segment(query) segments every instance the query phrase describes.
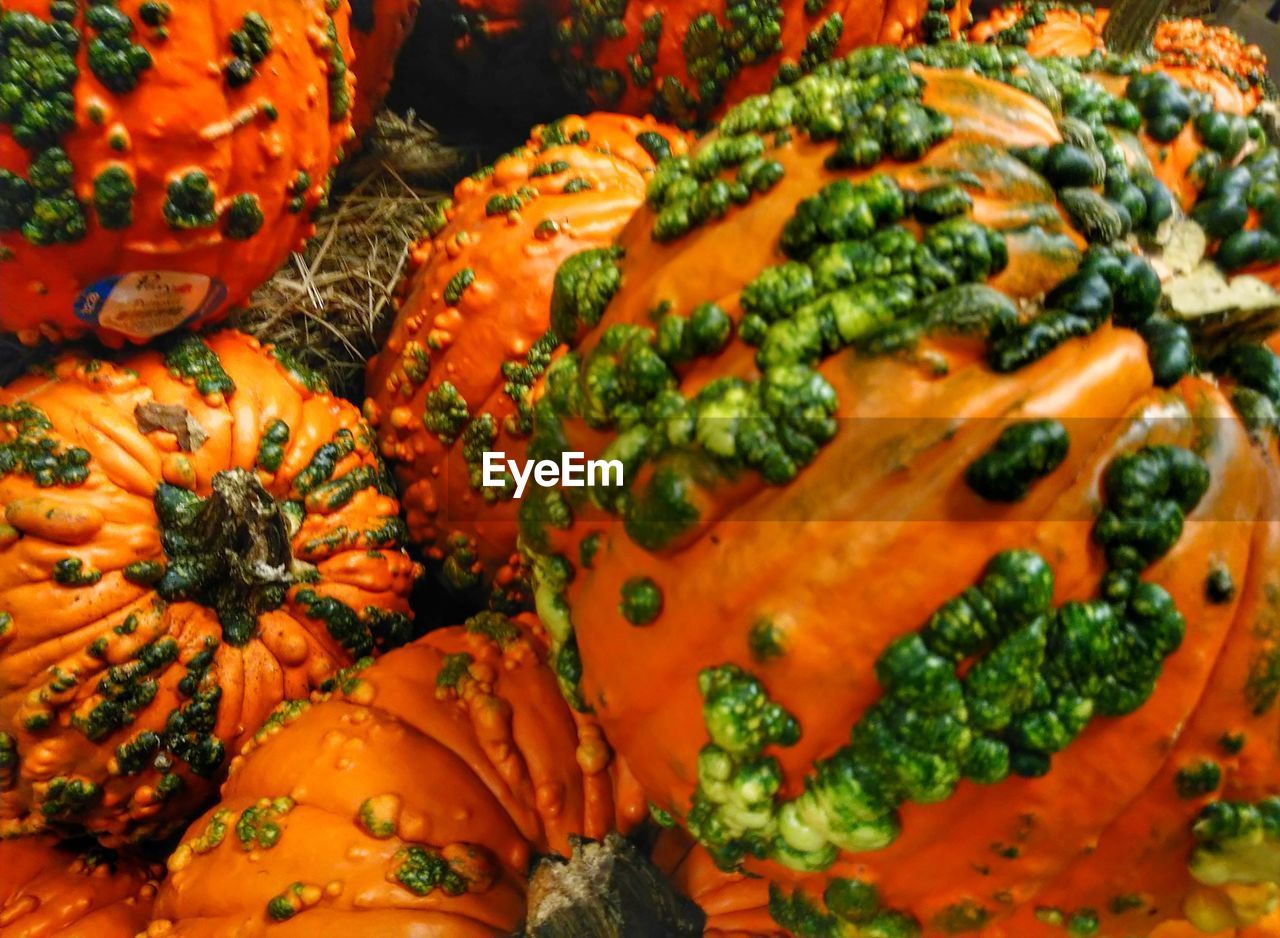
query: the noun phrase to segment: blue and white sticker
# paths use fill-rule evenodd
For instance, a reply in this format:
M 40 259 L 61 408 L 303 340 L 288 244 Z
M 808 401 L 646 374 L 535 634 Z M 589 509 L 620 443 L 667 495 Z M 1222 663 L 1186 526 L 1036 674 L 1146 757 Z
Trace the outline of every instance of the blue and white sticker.
M 226 286 L 220 280 L 199 274 L 151 271 L 130 273 L 101 280 L 84 289 L 75 302 L 74 314 L 82 321 L 102 329 L 109 329 L 135 339 L 148 339 L 210 316 L 222 306 L 228 296 Z

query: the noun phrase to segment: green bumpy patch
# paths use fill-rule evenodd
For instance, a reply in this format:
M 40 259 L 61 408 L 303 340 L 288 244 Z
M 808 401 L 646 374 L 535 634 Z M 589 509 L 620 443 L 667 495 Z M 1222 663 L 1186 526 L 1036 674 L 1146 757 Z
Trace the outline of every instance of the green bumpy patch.
M 417 896 L 425 896 L 438 889 L 450 896 L 458 896 L 467 891 L 467 882 L 439 853 L 429 848 L 414 845 L 399 850 L 396 855 L 397 865 L 392 874 L 396 882 Z
M 272 49 L 271 27 L 258 12 L 250 12 L 243 17 L 241 27 L 230 34 L 229 45 L 234 57 L 224 66 L 224 75 L 229 87 L 238 88 L 250 83 L 256 75 L 256 66 L 263 62 Z
M 291 919 L 302 910 L 301 894 L 305 888 L 305 884 L 301 882 L 294 882 L 282 892 L 268 901 L 266 911 L 268 918 L 274 922 L 282 922 Z
M 436 676 L 436 686 L 441 689 L 456 690 L 459 683 L 468 673 L 473 660 L 472 656 L 465 652 L 461 652 L 446 655 Z
M 1231 887 L 1246 887 L 1275 883 L 1275 871 L 1280 864 L 1280 797 L 1267 797 L 1255 803 L 1236 801 L 1213 801 L 1204 807 L 1193 824 L 1192 832 L 1197 844 L 1189 860 L 1189 870 L 1193 879 L 1202 886 L 1219 892 L 1218 900 L 1229 909 L 1235 902 Z
M 325 48 L 329 58 L 328 69 L 329 112 L 330 123 L 337 123 L 346 119 L 351 109 L 351 94 L 347 85 L 348 68 L 336 24 L 331 17 L 327 20 Z
M 768 696 L 759 680 L 730 665 L 706 669 L 699 677 L 710 743 L 699 753 L 697 786 L 686 822 L 723 868 L 735 868 L 748 856 L 771 859 L 802 872 L 827 869 L 841 853 L 883 849 L 899 836 L 898 807 L 905 802 L 928 804 L 948 799 L 963 778 L 989 786 L 1014 774 L 1033 778 L 1049 772 L 1053 755 L 1070 745 L 1095 718 L 1131 714 L 1151 696 L 1166 657 L 1180 645 L 1186 624 L 1166 591 L 1139 578 L 1139 572 L 1175 546 L 1185 516 L 1199 501 L 1208 487 L 1208 470 L 1199 456 L 1179 447 L 1150 446 L 1114 459 L 1105 475 L 1106 504 L 1093 531 L 1110 564 L 1095 600 L 1051 606 L 1055 577 L 1037 553 L 1015 549 L 995 555 L 977 585 L 942 605 L 920 629 L 893 641 L 877 659 L 875 671 L 884 693 L 853 726 L 848 744 L 815 764 L 800 796 L 781 801 L 782 767 L 767 747 L 793 745 L 800 735 L 795 719 Z
M 787 893 L 783 887 L 771 883 L 769 891 L 769 912 L 774 921 L 794 934 L 807 938 L 919 938 L 921 931 L 919 924 L 911 917 L 895 910 L 884 908 L 877 889 L 873 884 L 854 879 L 834 878 L 827 884 L 820 902 L 798 890 Z
M 52 424 L 42 410 L 25 401 L 19 401 L 12 404 L 0 405 L 0 422 L 12 426 L 15 431 L 12 439 L 0 443 L 0 476 L 13 474 L 31 478 L 37 486 L 44 488 L 57 486 L 76 487 L 87 481 L 89 473 L 90 453 L 81 447 L 68 447 L 51 435 Z
M 163 207 L 163 214 L 170 227 L 177 231 L 200 229 L 213 227 L 217 222 L 217 215 L 215 210 L 216 194 L 207 176 L 201 171 L 191 170 L 168 184 L 166 200 Z
M 148 50 L 132 41 L 136 26 L 130 17 L 119 10 L 113 0 L 89 0 L 89 7 L 85 16 L 86 33 L 89 37 L 87 59 L 90 70 L 105 87 L 118 94 L 124 94 L 136 89 L 143 72 L 151 68 L 153 63 Z
M 689 25 L 681 41 L 683 63 L 688 76 L 688 83 L 671 74 L 655 84 L 654 68 L 663 31 L 668 27 L 660 9 L 643 20 L 641 40 L 626 73 L 594 64 L 603 44 L 626 37 L 625 15 L 630 0 L 574 0 L 569 18 L 561 25 L 557 38 L 565 61 L 566 76 L 572 85 L 606 106 L 622 100 L 628 80 L 638 87 L 652 88 L 654 98 L 650 110 L 661 119 L 687 127 L 703 123 L 723 100 L 730 84 L 744 68 L 763 64 L 782 53 L 782 0 L 725 0 L 721 16 L 709 12 L 699 15 Z
M 133 198 L 136 193 L 136 188 L 127 170 L 117 165 L 104 170 L 94 179 L 93 196 L 94 207 L 101 227 L 110 230 L 127 229 L 133 222 Z
M 231 201 L 223 215 L 223 226 L 227 236 L 235 240 L 247 240 L 257 234 L 261 229 L 265 219 L 259 200 L 256 196 L 247 193 L 238 195 Z
M 245 809 L 240 815 L 235 824 L 235 832 L 241 848 L 246 851 L 269 849 L 277 844 L 282 832 L 278 822 L 294 808 L 295 802 L 290 797 L 282 796 L 274 799 L 264 799 L 259 803 Z
M 110 667 L 97 685 L 95 703 L 85 716 L 73 715 L 71 723 L 91 741 L 97 742 L 132 722 L 136 714 L 152 702 L 158 691 L 157 679 L 177 658 L 179 649 L 175 640 L 168 638 L 142 645 L 130 661 Z M 160 738 L 153 734 L 142 734 L 127 747 L 121 764 L 122 772 L 129 775 L 128 768 L 156 750 L 160 743 Z
M 0 126 L 7 126 L 15 142 L 26 150 L 31 160 L 27 178 L 6 170 L 0 172 L 0 232 L 17 231 L 30 243 L 39 246 L 73 242 L 83 238 L 87 230 L 86 214 L 72 187 L 73 167 L 58 144 L 76 126 L 74 90 L 79 74 L 76 57 L 82 37 L 72 23 L 78 13 L 74 5 L 53 4 L 51 22 L 30 14 L 0 10 Z
M 422 420 L 425 428 L 446 444 L 452 444 L 462 432 L 470 419 L 470 411 L 467 403 L 455 386 L 450 382 L 444 381 L 427 395 Z
M 1066 430 L 1059 421 L 1050 419 L 1018 423 L 1003 430 L 993 446 L 966 469 L 965 479 L 970 488 L 985 499 L 1002 502 L 1016 502 L 1024 498 L 1033 482 L 1049 474 L 1060 465 L 1067 455 L 1069 440 Z

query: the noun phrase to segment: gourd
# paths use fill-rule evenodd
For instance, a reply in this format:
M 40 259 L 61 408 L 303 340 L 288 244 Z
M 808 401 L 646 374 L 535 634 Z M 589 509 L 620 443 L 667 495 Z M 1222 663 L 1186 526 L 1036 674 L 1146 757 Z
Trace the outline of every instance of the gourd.
M 968 32 L 969 41 L 1021 45 L 1035 57 L 1056 56 L 1080 57 L 1105 50 L 1102 34 L 1108 11 L 1063 4 L 1036 2 L 1026 4 L 1016 3 L 998 7 L 990 12 L 987 17 L 971 26 Z
M 353 0 L 351 7 L 351 39 L 354 56 L 352 64 L 356 91 L 353 109 L 353 126 L 358 135 L 372 126 L 376 113 L 389 91 L 400 50 L 413 30 L 421 0 Z
M 536 853 L 569 854 L 573 837 L 593 837 L 635 825 L 647 808 L 590 718 L 571 712 L 560 697 L 536 620 L 484 613 L 457 627 L 436 631 L 411 645 L 340 673 L 315 701 L 287 704 L 265 723 L 234 763 L 218 805 L 192 825 L 168 861 L 169 874 L 158 897 L 148 938 L 270 934 L 276 936 L 331 934 L 494 936 L 511 934 L 525 915 L 525 879 Z
M 373 435 L 355 407 L 332 396 L 283 352 L 237 332 L 183 336 L 162 347 L 111 361 L 72 351 L 0 390 L 0 837 L 49 830 L 92 833 L 109 845 L 162 836 L 182 826 L 213 793 L 233 753 L 282 700 L 305 697 L 345 665 L 413 637 L 408 595 L 420 568 L 402 550 L 404 530 L 392 484 L 376 454 Z
M 690 843 L 687 837 L 674 830 L 663 831 L 655 850 L 655 860 L 668 872 L 676 889 L 696 901 L 706 915 L 706 938 L 789 938 L 790 934 L 777 926 L 770 914 L 770 886 L 765 880 L 720 870 L 705 849 Z M 1171 921 L 1155 926 L 1149 938 L 1270 938 L 1280 926 L 1280 913 L 1272 913 L 1252 926 L 1215 932 L 1210 935 L 1186 921 Z M 983 931 L 982 935 L 1004 933 Z M 777 902 L 780 897 L 775 891 L 773 901 Z
M 852 49 L 876 43 L 901 44 L 950 38 L 968 21 L 968 0 L 776 0 L 762 4 L 741 0 L 690 0 L 653 4 L 630 0 L 606 4 L 572 0 L 569 14 L 560 22 L 557 41 L 566 81 L 598 107 L 630 113 L 650 113 L 684 127 L 698 126 L 722 114 L 727 107 L 753 94 L 768 91 L 778 75 L 791 80 Z
M 1242 340 L 1222 355 L 1198 348 L 1183 325 L 1165 316 L 1163 288 L 1141 245 L 1177 207 L 1151 176 L 1114 151 L 1119 128 L 1154 139 L 1184 129 L 1193 116 L 1115 96 L 1076 71 L 1039 64 L 1015 49 L 868 49 L 734 109 L 687 157 L 660 166 L 645 207 L 610 248 L 576 255 L 559 272 L 552 325 L 571 348 L 548 368 L 538 396 L 531 449 L 622 461 L 626 485 L 587 492 L 548 488 L 521 504 L 522 537 L 568 699 L 592 710 L 658 810 L 691 833 L 720 865 L 770 880 L 772 918 L 793 935 L 930 935 L 990 929 L 992 935 L 1146 934 L 1160 922 L 1187 918 L 1206 931 L 1253 924 L 1277 897 L 1277 668 L 1268 601 L 1278 587 L 1274 422 L 1276 355 Z M 1250 156 L 1227 156 L 1265 193 L 1273 152 L 1261 142 Z
M 348 5 L 274 0 L 171 4 L 165 0 L 103 0 L 85 6 L 61 0 L 10 0 L 0 14 L 0 271 L 0 327 L 30 342 L 96 333 L 111 344 L 146 340 L 175 328 L 214 320 L 257 288 L 312 231 L 311 213 L 326 197 L 328 177 L 350 135 L 353 85 Z
M 9 938 L 132 938 L 144 929 L 149 919 L 160 869 L 93 847 L 60 846 L 52 837 L 33 837 L 0 840 L 0 937 Z
M 437 230 L 415 247 L 394 326 L 381 351 L 368 366 L 366 415 L 377 431 L 381 453 L 397 471 L 411 538 L 440 563 L 449 583 L 465 588 L 497 576 L 499 594 L 516 587 L 510 562 L 516 552 L 516 527 L 511 475 L 502 464 L 506 489 L 483 488 L 483 452 L 504 452 L 509 459 L 522 459 L 529 430 L 529 391 L 555 351 L 556 339 L 548 337 L 550 296 L 558 264 L 580 250 L 607 245 L 638 208 L 658 160 L 687 151 L 685 134 L 649 119 L 599 114 L 568 118 L 535 129 L 527 144 L 482 172 L 460 182 Z
M 1268 81 L 1266 56 L 1257 45 L 1248 43 L 1228 26 L 1211 26 L 1196 18 L 1166 19 L 1156 24 L 1150 52 L 1154 60 L 1150 68 L 1158 69 L 1184 85 L 1212 96 L 1216 109 L 1247 115 L 1262 101 Z M 972 26 L 967 34 L 971 41 L 1019 44 L 1036 57 L 1055 56 L 1090 58 L 1104 72 L 1120 66 L 1132 71 L 1132 63 L 1105 55 L 1108 48 L 1103 34 L 1111 11 L 1036 1 L 1024 4 L 1017 3 L 994 9 L 987 18 Z

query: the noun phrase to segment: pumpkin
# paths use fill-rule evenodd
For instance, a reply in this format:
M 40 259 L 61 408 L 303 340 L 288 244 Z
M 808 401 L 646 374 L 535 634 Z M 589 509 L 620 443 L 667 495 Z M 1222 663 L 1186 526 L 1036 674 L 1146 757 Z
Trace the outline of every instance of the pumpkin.
M 987 17 L 970 27 L 967 37 L 973 42 L 992 42 L 1024 46 L 1033 56 L 1061 56 L 1078 57 L 1105 50 L 1102 33 L 1108 11 L 1082 7 L 1032 1 L 1027 4 L 1015 3 L 992 10 Z
M 355 133 L 360 134 L 372 126 L 376 112 L 389 91 L 399 51 L 412 31 L 421 0 L 396 0 L 390 4 L 383 0 L 353 0 L 351 15 L 351 39 L 354 55 L 351 66 L 355 76 L 355 94 L 353 114 Z
M 158 871 L 145 864 L 123 859 L 97 847 L 78 849 L 60 846 L 54 839 L 45 837 L 0 840 L 0 938 L 133 938 L 147 926 L 155 893 Z
M 1160 69 L 1185 84 L 1212 95 L 1218 109 L 1247 114 L 1262 101 L 1269 82 L 1267 57 L 1257 45 L 1246 42 L 1238 33 L 1226 26 L 1211 26 L 1198 19 L 1184 19 L 1163 22 L 1157 28 L 1153 43 Z
M 626 485 L 526 494 L 520 518 L 541 612 L 571 701 L 591 708 L 654 804 L 699 840 L 718 864 L 769 879 L 772 918 L 796 936 L 978 932 L 995 936 L 1138 935 L 1184 915 L 1205 931 L 1250 924 L 1280 897 L 1280 764 L 1273 598 L 1280 587 L 1274 425 L 1280 358 L 1242 339 L 1199 361 L 1186 327 L 1166 316 L 1160 277 L 1125 231 L 1141 231 L 1177 209 L 1113 149 L 1112 120 L 1157 137 L 1192 120 L 1173 97 L 1142 110 L 1081 77 L 1065 94 L 1016 49 L 943 47 L 860 50 L 820 73 L 738 106 L 687 157 L 660 166 L 647 203 L 611 248 L 576 255 L 559 270 L 552 323 L 572 347 L 548 368 L 536 403 L 531 451 L 577 451 L 622 465 Z M 1272 151 L 1262 145 L 1239 164 L 1265 189 Z
M 413 637 L 407 597 L 419 569 L 402 550 L 403 528 L 390 480 L 375 453 L 372 433 L 355 407 L 332 396 L 284 353 L 239 333 L 224 332 L 206 338 L 190 335 L 120 361 L 100 361 L 72 351 L 0 391 L 0 834 L 52 829 L 91 832 L 110 845 L 178 830 L 211 797 L 231 755 L 283 699 L 303 697 L 352 661 Z
M 649 113 L 686 127 L 703 124 L 743 98 L 769 90 L 777 77 L 790 81 L 851 49 L 876 43 L 900 44 L 951 37 L 968 19 L 968 0 L 875 0 L 866 3 L 859 0 L 777 0 L 765 4 L 739 0 L 680 0 L 656 5 L 629 0 L 606 4 L 572 0 L 571 11 L 559 25 L 557 41 L 566 81 L 599 107 L 631 113 Z
M 493 936 L 510 934 L 524 917 L 526 876 L 535 853 L 569 853 L 575 835 L 594 837 L 634 824 L 647 810 L 590 719 L 569 711 L 560 697 L 535 620 L 482 613 L 462 627 L 448 628 L 337 677 L 330 692 L 317 702 L 288 704 L 264 725 L 233 765 L 219 804 L 192 826 L 170 858 L 148 938 L 270 934 L 276 938 L 298 935 L 367 933 L 382 936 Z
M 697 902 L 707 916 L 705 938 L 787 938 L 791 934 L 777 927 L 769 912 L 770 892 L 768 883 L 763 879 L 720 870 L 707 852 L 676 831 L 667 831 L 659 838 L 654 859 L 671 877 L 676 888 Z M 1160 924 L 1150 933 L 1150 938 L 1273 938 L 1280 926 L 1280 912 L 1270 914 L 1253 926 L 1216 932 L 1209 934 L 1184 921 L 1173 921 Z
M 1163 20 L 1156 26 L 1151 50 L 1155 60 L 1149 68 L 1159 70 L 1187 86 L 1211 95 L 1217 109 L 1247 115 L 1262 101 L 1267 83 L 1267 60 L 1262 50 L 1226 26 L 1211 26 L 1196 18 Z M 1039 2 L 998 7 L 984 20 L 969 28 L 970 41 L 1008 43 L 1024 46 L 1033 56 L 1084 57 L 1107 51 L 1103 33 L 1111 11 Z M 1102 69 L 1114 68 L 1117 63 L 1098 56 Z
M 111 344 L 145 340 L 178 327 L 214 320 L 264 282 L 313 230 L 310 214 L 325 198 L 328 176 L 351 133 L 349 6 L 307 2 L 225 0 L 171 5 L 163 0 L 109 0 L 84 6 L 53 0 L 9 0 L 0 14 L 0 200 L 0 327 L 30 342 L 96 333 Z
M 517 550 L 513 490 L 484 488 L 483 452 L 504 452 L 509 459 L 522 459 L 529 429 L 527 393 L 556 346 L 548 334 L 550 296 L 558 264 L 578 251 L 608 244 L 643 201 L 646 184 L 659 158 L 687 150 L 683 133 L 650 120 L 598 113 L 536 128 L 527 144 L 486 170 L 459 183 L 439 229 L 415 247 L 394 326 L 382 350 L 369 365 L 365 413 L 377 431 L 381 453 L 397 471 L 411 537 L 438 561 L 451 584 L 465 588 L 506 569 L 499 585 L 511 583 L 509 561 Z M 513 481 L 503 463 L 502 479 Z

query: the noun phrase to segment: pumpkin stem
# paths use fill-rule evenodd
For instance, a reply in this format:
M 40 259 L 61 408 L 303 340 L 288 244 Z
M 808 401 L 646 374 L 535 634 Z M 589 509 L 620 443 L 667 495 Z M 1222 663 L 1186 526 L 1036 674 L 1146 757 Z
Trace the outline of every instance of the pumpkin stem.
M 1103 38 L 1109 52 L 1119 55 L 1130 55 L 1148 50 L 1153 42 L 1156 26 L 1169 7 L 1171 0 L 1116 0 L 1103 30 Z
M 540 860 L 531 877 L 528 898 L 529 914 L 521 938 L 599 938 L 628 935 L 663 935 L 672 938 L 697 938 L 703 934 L 706 916 L 690 900 L 675 893 L 666 878 L 627 840 L 613 832 L 602 842 L 572 837 L 572 858 L 550 857 Z
M 258 615 L 280 606 L 293 579 L 290 527 L 281 505 L 264 489 L 256 475 L 242 468 L 218 472 L 212 480 L 212 492 L 206 499 L 172 485 L 161 485 L 156 491 L 155 502 L 169 563 L 156 588 L 161 597 L 169 601 L 188 600 L 200 603 L 216 612 L 228 643 L 242 646 L 256 635 Z

